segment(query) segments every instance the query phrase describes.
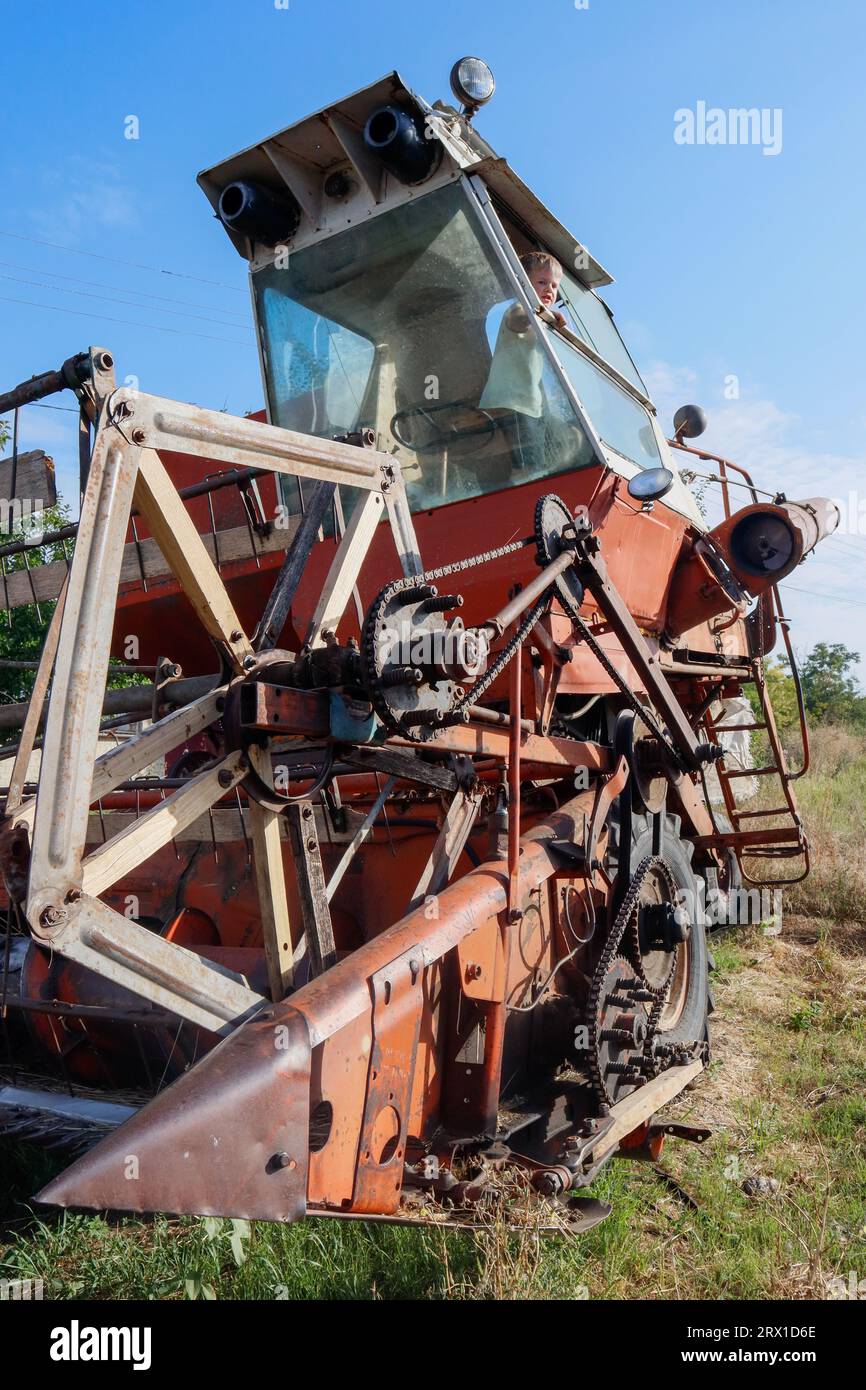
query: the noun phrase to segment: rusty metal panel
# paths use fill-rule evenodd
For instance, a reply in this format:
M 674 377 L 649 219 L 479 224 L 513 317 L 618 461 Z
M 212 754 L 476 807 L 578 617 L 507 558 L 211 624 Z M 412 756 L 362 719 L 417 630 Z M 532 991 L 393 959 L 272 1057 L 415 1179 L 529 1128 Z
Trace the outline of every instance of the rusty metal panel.
M 496 918 L 491 916 L 474 931 L 459 941 L 456 948 L 460 986 L 462 991 L 468 998 L 481 1002 L 497 1002 L 503 999 L 505 962 L 501 929 Z
M 326 690 L 298 690 L 261 681 L 241 688 L 239 721 L 242 728 L 258 730 L 280 736 L 290 734 L 308 737 L 327 737 L 330 732 L 330 712 L 329 695 Z
M 408 1116 L 424 999 L 423 982 L 423 955 L 420 947 L 413 947 L 370 977 L 370 986 L 373 1002 L 372 1020 L 373 1032 L 365 1109 L 359 1147 L 352 1210 L 358 1212 L 395 1212 L 399 1204 L 408 1129 Z
M 290 1222 L 306 1214 L 311 1050 L 306 1022 L 300 1014 L 286 1008 L 277 1022 L 271 1010 L 240 1028 L 198 1064 L 38 1194 L 39 1202 L 101 1210 L 157 1211 Z

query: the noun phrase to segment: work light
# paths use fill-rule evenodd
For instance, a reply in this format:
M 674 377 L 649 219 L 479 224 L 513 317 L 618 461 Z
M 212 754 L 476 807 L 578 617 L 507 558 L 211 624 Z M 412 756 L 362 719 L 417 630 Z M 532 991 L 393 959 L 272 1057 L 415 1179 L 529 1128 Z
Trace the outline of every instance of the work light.
M 464 107 L 464 114 L 471 116 L 484 104 L 489 101 L 495 91 L 495 81 L 490 67 L 481 59 L 469 55 L 457 61 L 451 70 L 450 79 L 451 90 Z

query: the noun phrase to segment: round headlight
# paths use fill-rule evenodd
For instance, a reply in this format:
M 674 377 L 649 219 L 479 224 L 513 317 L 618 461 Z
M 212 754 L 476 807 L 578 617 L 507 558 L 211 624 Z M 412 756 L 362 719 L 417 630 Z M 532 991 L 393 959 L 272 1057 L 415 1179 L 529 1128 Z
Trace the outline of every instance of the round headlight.
M 481 59 L 469 55 L 457 61 L 451 70 L 450 83 L 452 91 L 457 99 L 472 112 L 491 99 L 495 89 L 495 81 L 490 67 Z

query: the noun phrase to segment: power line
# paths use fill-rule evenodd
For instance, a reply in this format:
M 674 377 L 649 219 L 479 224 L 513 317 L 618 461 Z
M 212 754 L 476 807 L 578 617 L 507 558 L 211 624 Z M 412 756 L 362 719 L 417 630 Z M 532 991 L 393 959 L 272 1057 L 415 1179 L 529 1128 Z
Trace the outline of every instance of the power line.
M 215 281 L 187 273 L 136 262 L 70 247 L 37 238 L 11 232 L 0 229 L 0 235 L 70 253 L 122 265 L 206 284 L 245 294 L 245 290 L 237 286 Z
M 140 298 L 153 299 L 166 303 L 201 309 L 211 309 L 215 312 L 236 317 L 248 323 L 248 315 L 239 311 L 221 310 L 211 305 L 202 305 L 195 302 L 180 300 L 173 297 L 163 296 L 122 286 L 107 285 L 103 282 L 94 282 L 76 277 L 65 275 L 43 268 L 25 266 L 0 260 L 0 265 L 8 269 L 22 270 L 32 274 L 47 274 L 53 279 L 65 280 L 75 284 L 86 285 L 92 288 L 105 289 L 134 295 Z
M 49 284 L 0 273 L 0 279 L 32 287 L 49 289 L 54 291 L 121 305 L 125 307 L 142 307 L 153 311 L 176 315 L 186 319 L 209 322 L 227 327 L 243 327 L 239 324 L 230 323 L 203 315 L 193 314 L 181 309 L 174 310 L 155 305 L 150 306 L 140 304 L 127 300 L 120 300 L 113 296 L 96 295 L 87 290 L 73 289 Z
M 785 583 L 785 592 L 794 592 L 802 594 L 832 602 L 841 602 L 858 606 L 866 607 L 866 601 L 848 598 L 838 594 L 828 594 L 792 586 Z
M 862 558 L 866 557 L 866 552 L 860 549 L 856 544 L 834 535 L 825 538 L 839 545 L 840 545 L 858 555 Z
M 250 348 L 251 344 L 249 340 L 245 341 L 224 339 L 215 335 L 204 334 L 191 330 L 181 330 L 159 325 L 153 325 L 67 308 L 60 306 L 47 305 L 32 301 L 0 295 L 0 301 L 14 303 L 77 316 L 130 326 L 158 331 L 176 336 L 193 337 Z

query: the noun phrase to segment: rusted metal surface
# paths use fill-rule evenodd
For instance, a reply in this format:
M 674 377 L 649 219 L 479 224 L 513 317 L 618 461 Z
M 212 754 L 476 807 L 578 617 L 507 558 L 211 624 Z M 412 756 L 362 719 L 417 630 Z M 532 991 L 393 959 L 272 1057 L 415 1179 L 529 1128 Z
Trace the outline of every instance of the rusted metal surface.
M 27 404 L 41 400 L 64 389 L 75 389 L 81 386 L 89 377 L 91 370 L 91 359 L 89 353 L 83 352 L 67 359 L 59 369 L 43 373 L 19 384 L 10 390 L 0 394 L 0 414 L 4 414 Z
M 788 826 L 786 827 L 770 827 L 764 830 L 742 831 L 719 831 L 706 836 L 697 836 L 692 840 L 696 848 L 705 848 L 725 846 L 736 849 L 789 844 L 803 847 L 803 827 Z M 785 808 L 779 814 L 784 814 Z
M 323 520 L 333 500 L 337 484 L 321 480 L 315 485 L 299 527 L 286 554 L 254 636 L 254 644 L 257 650 L 267 650 L 276 646 L 289 614 L 302 576 Z
M 695 737 L 681 706 L 662 671 L 657 657 L 649 648 L 634 619 L 610 579 L 603 559 L 600 554 L 590 552 L 578 567 L 578 572 L 616 633 L 637 673 L 641 686 L 648 694 L 653 704 L 667 723 L 676 746 L 690 768 L 700 765 L 695 750 Z
M 442 826 L 429 858 L 411 896 L 409 909 L 428 899 L 433 901 L 452 877 L 473 827 L 480 807 L 481 793 L 477 788 L 466 790 L 460 788 L 456 793 L 443 820 Z
M 329 1043 L 345 1061 L 329 1072 L 351 1086 L 355 1056 L 375 1093 L 364 1109 L 354 1143 L 356 1152 L 372 1155 L 357 1190 L 361 1209 L 382 1202 L 388 1185 L 388 1210 L 396 1209 L 400 1168 L 395 1149 L 404 1146 L 413 1076 L 412 1055 L 429 989 L 431 968 L 463 938 L 492 921 L 496 928 L 507 904 L 505 864 L 482 866 L 442 892 L 440 920 L 430 920 L 420 908 L 310 982 L 281 1004 L 263 1010 L 126 1125 L 40 1193 L 40 1200 L 66 1205 L 135 1210 L 191 1211 L 290 1221 L 302 1213 L 298 1176 L 291 1184 L 292 1202 L 266 1165 L 275 1152 L 285 1152 L 294 1160 L 301 1137 L 306 1155 L 310 1105 L 310 1055 Z M 505 1014 L 501 1001 L 485 1008 L 486 1039 L 476 1099 L 465 1120 L 470 1128 L 494 1128 Z M 524 839 L 521 861 L 521 893 L 525 895 L 554 873 L 554 856 L 547 847 L 551 837 L 573 831 L 579 810 L 566 808 Z M 368 1042 L 359 1057 L 350 1039 L 354 1019 L 364 1020 L 370 1038 L 378 1041 L 383 1085 Z M 391 1145 L 385 1118 L 376 1130 L 379 1112 L 390 1105 L 400 1118 L 401 1141 Z M 131 1188 L 123 1175 L 123 1160 L 131 1153 L 138 1155 L 141 1180 Z M 280 1062 L 275 1040 L 285 1038 L 291 1062 Z M 331 1103 L 345 1115 L 348 1096 L 334 1095 Z M 349 1053 L 341 1052 L 342 1031 L 348 1029 Z M 383 1145 L 357 1149 L 363 1137 Z M 327 1047 L 315 1066 L 326 1068 Z M 370 1096 L 366 1082 L 360 1096 Z
M 285 1009 L 278 1020 L 270 1012 L 234 1033 L 190 1071 L 37 1194 L 40 1202 L 102 1210 L 159 1211 L 282 1221 L 294 1221 L 305 1215 L 309 1122 L 310 1048 L 303 1017 Z
M 521 761 L 524 765 L 528 776 L 556 777 L 565 775 L 569 770 L 584 767 L 591 772 L 604 772 L 610 770 L 610 750 L 590 740 L 568 740 L 553 736 L 545 737 L 532 734 L 521 738 Z M 509 738 L 508 731 L 457 726 L 446 730 L 437 739 L 434 751 L 468 755 L 478 759 L 494 758 L 506 764 Z M 398 737 L 392 741 L 395 747 L 402 747 L 402 741 Z
M 372 747 L 347 744 L 338 751 L 343 794 L 355 799 L 356 828 L 347 849 L 333 853 L 310 798 L 274 807 L 241 801 L 241 785 L 253 796 L 252 767 L 266 784 L 270 747 L 331 738 L 332 703 L 347 665 L 321 666 L 335 688 L 302 690 L 290 685 L 293 664 L 279 652 L 262 664 L 210 561 L 198 555 L 167 474 L 149 457 L 138 461 L 138 504 L 234 675 L 96 763 L 90 801 L 134 780 L 150 759 L 210 730 L 212 762 L 176 787 L 160 785 L 160 799 L 90 853 L 73 855 L 65 893 L 40 899 L 31 876 L 31 929 L 69 959 L 99 974 L 109 990 L 127 990 L 224 1042 L 41 1195 L 66 1204 L 296 1219 L 308 1209 L 397 1217 L 407 1165 L 420 1148 L 436 1159 L 435 1135 L 484 1147 L 497 1140 L 515 1000 L 536 1001 L 550 1018 L 569 992 L 557 972 L 571 943 L 550 903 L 548 884 L 563 872 L 563 845 L 581 848 L 581 887 L 572 886 L 571 913 L 604 913 L 609 886 L 598 876 L 613 799 L 629 793 L 629 765 L 602 742 L 539 733 L 529 646 L 511 664 L 510 713 L 478 707 L 476 724 L 443 730 L 423 751 L 397 738 Z M 214 918 L 177 915 L 162 938 L 96 898 L 161 853 L 234 790 L 259 904 L 257 960 L 266 959 L 273 1006 L 230 959 L 184 946 Z M 306 628 L 314 642 L 343 615 L 370 546 L 382 494 L 371 488 L 330 562 L 326 588 Z M 646 642 L 595 557 L 582 565 L 656 712 L 667 722 L 673 701 L 694 749 L 695 735 Z M 508 854 L 455 877 L 461 856 L 471 851 L 479 805 L 507 765 L 511 806 Z M 618 1147 L 600 1135 L 587 1146 L 589 1168 L 570 1170 L 556 1139 L 534 1157 L 516 1154 L 539 1181 L 570 1190 Z M 619 1111 L 603 1131 L 630 1133 L 701 1067 L 670 1067 L 642 1088 L 640 1106 Z M 389 842 L 407 914 L 379 920 L 355 891 L 373 892 Z M 540 818 L 527 813 L 534 783 L 547 783 L 554 804 L 577 769 L 590 771 L 597 786 Z M 713 830 L 694 784 L 680 769 L 666 769 L 695 830 Z M 116 1169 L 120 1148 L 144 1160 L 140 1185 L 131 1191 Z M 522 610 L 550 587 L 549 574 L 503 611 Z M 586 1095 L 570 1101 L 573 1130 L 590 1112 Z M 274 1062 L 274 1038 L 288 1038 L 289 1063 Z M 404 569 L 412 563 L 406 534 L 396 544 Z M 445 794 L 452 799 L 438 828 L 436 804 Z M 285 818 L 290 834 L 285 858 L 280 825 Z M 26 803 L 19 807 L 18 828 L 27 828 Z M 262 746 L 244 751 L 243 741 L 255 736 Z M 283 609 L 275 603 L 267 635 Z
M 372 1037 L 364 1114 L 361 1129 L 352 1206 L 355 1212 L 395 1213 L 402 1193 L 409 1109 L 424 1002 L 423 965 L 420 950 L 412 947 L 371 976 L 369 982 L 372 999 Z
M 330 705 L 328 692 L 321 690 L 298 690 L 269 684 L 263 681 L 244 686 L 239 693 L 241 703 L 238 715 L 241 727 L 279 735 L 292 734 L 311 738 L 328 736 L 330 732 Z
M 138 450 L 112 428 L 102 431 L 95 444 L 61 627 L 40 771 L 40 792 L 34 826 L 28 918 L 36 928 L 46 907 L 59 908 L 68 892 L 78 886 L 89 802 L 89 772 L 96 758 L 99 720 L 108 667 L 112 611 L 104 599 L 116 591 L 125 527 L 135 482 Z
M 332 900 L 349 866 L 363 843 L 370 833 L 374 824 L 379 817 L 398 780 L 394 777 L 388 777 L 367 814 L 364 818 L 334 869 L 327 883 L 326 896 L 328 903 Z
M 5 814 L 7 818 L 18 809 L 23 799 L 23 791 L 45 700 L 47 695 L 53 671 L 62 620 L 68 581 L 65 581 L 48 628 L 17 752 L 9 778 L 9 787 L 6 799 Z
M 124 402 L 134 408 L 136 425 L 144 431 L 144 442 L 151 447 L 177 450 L 235 466 L 252 464 L 318 481 L 333 482 L 379 491 L 383 478 L 394 479 L 394 468 L 391 456 L 312 436 L 139 392 L 133 393 L 118 391 L 113 404 Z
M 306 800 L 294 803 L 287 808 L 288 822 L 298 878 L 299 897 L 306 944 L 313 972 L 320 976 L 332 966 L 336 958 L 334 936 L 320 846 L 312 803 Z
M 312 1045 L 316 1046 L 366 1012 L 370 1002 L 367 980 L 392 960 L 417 945 L 421 950 L 425 969 L 441 959 L 465 937 L 507 909 L 507 865 L 499 861 L 480 865 L 441 891 L 438 917 L 426 916 L 422 905 L 331 968 L 327 975 L 313 980 L 292 997 L 291 1004 L 308 1018 Z M 553 875 L 559 865 L 555 850 L 550 848 L 550 840 L 576 837 L 583 820 L 583 803 L 577 798 L 524 835 L 520 860 L 520 893 L 524 897 Z
M 522 676 L 523 654 L 519 649 L 512 663 L 510 689 L 510 705 L 511 723 L 509 733 L 508 772 L 508 884 L 509 918 L 516 920 L 520 910 L 518 904 L 519 880 L 519 866 L 521 765 L 521 735 L 520 720 L 522 708 Z
M 200 955 L 156 934 L 95 898 L 83 894 L 63 909 L 60 918 L 33 933 L 70 959 L 208 1031 L 226 1035 L 242 1021 L 257 1012 L 264 1002 L 242 976 L 217 962 L 207 961 Z
M 367 489 L 338 550 L 321 599 L 321 612 L 336 623 L 363 561 L 385 489 L 397 495 L 403 486 L 389 458 L 360 450 L 120 390 L 105 403 L 95 439 L 60 632 L 42 759 L 39 793 L 32 818 L 21 809 L 17 823 L 32 825 L 31 867 L 27 908 L 32 932 L 66 954 L 198 1022 L 222 1032 L 259 1003 L 251 991 L 221 984 L 209 1001 L 207 980 L 220 972 L 183 956 L 175 944 L 159 940 L 94 899 L 158 850 L 253 771 L 238 748 L 82 860 L 93 788 L 80 770 L 93 766 L 111 640 L 110 609 L 104 599 L 118 590 L 124 535 L 133 500 L 203 625 L 239 678 L 256 665 L 256 658 L 220 576 L 153 446 L 184 440 L 191 453 L 205 452 L 238 464 L 264 459 L 274 468 L 333 483 L 341 479 Z M 308 848 L 316 826 L 304 840 L 302 894 L 309 934 L 316 924 L 325 967 L 334 953 L 321 870 Z M 143 737 L 131 760 L 118 752 L 113 770 L 125 776 L 143 765 L 137 759 L 165 749 L 164 730 Z M 403 517 L 396 551 L 405 559 L 412 526 Z M 199 708 L 209 717 L 223 711 L 219 696 L 212 705 L 205 696 Z M 277 852 L 279 839 L 258 835 L 259 855 L 267 847 Z M 111 778 L 95 778 L 97 797 L 111 789 Z M 271 854 L 272 868 L 283 868 Z

